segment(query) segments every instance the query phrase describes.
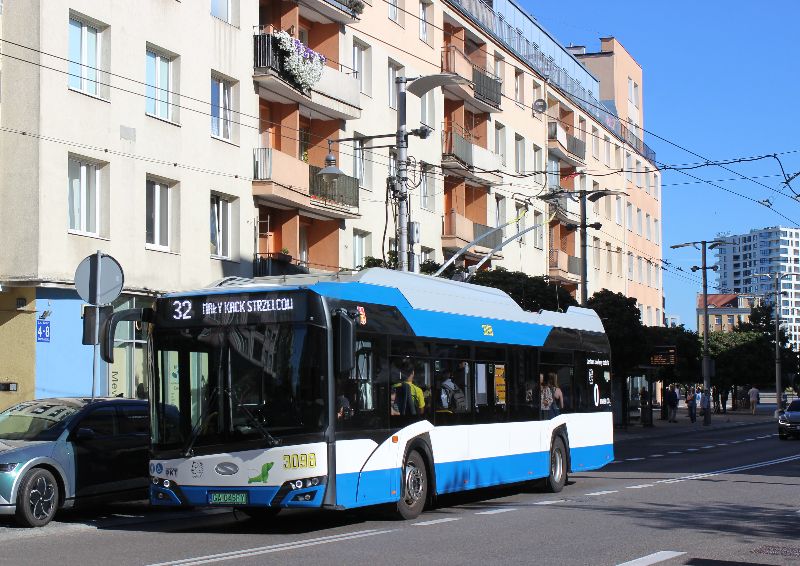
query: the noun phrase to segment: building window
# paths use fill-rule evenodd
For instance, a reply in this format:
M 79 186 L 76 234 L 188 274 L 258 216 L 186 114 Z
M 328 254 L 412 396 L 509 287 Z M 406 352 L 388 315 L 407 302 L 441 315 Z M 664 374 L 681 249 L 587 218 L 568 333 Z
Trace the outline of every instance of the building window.
M 526 229 L 526 222 L 525 224 L 526 212 L 525 205 L 517 203 L 515 207 L 516 219 L 516 233 L 520 233 Z M 525 243 L 525 233 L 519 237 L 517 241 L 521 245 Z
M 644 171 L 644 179 L 646 192 L 649 194 L 651 193 L 651 174 L 650 169 L 646 167 Z
M 68 190 L 68 203 L 69 231 L 92 235 L 99 235 L 100 187 L 100 167 L 96 164 L 76 159 L 70 158 L 68 164 L 69 185 Z
M 399 16 L 399 0 L 388 0 L 388 15 L 389 19 L 393 21 L 398 22 Z
M 618 225 L 622 225 L 622 209 L 623 211 L 622 202 L 622 196 L 615 196 L 615 220 Z
M 69 88 L 96 96 L 100 96 L 98 81 L 99 67 L 101 59 L 102 39 L 102 34 L 97 28 L 76 19 L 69 18 L 69 49 L 68 82 Z
M 653 222 L 654 226 L 653 231 L 653 239 L 654 243 L 659 244 L 660 244 L 659 220 L 655 219 Z
M 232 138 L 232 115 L 233 111 L 232 98 L 232 83 L 212 76 L 211 81 L 211 136 L 230 141 Z
M 524 74 L 522 70 L 515 69 L 515 77 L 514 81 L 515 93 L 515 101 L 520 104 L 524 104 Z
M 395 109 L 397 108 L 397 88 L 396 79 L 403 76 L 403 67 L 396 63 L 389 61 L 388 66 L 388 93 L 389 107 Z
M 429 44 L 433 41 L 430 21 L 432 16 L 432 3 L 424 0 L 419 2 L 419 36 L 422 41 Z
M 643 262 L 642 257 L 638 256 L 637 257 L 637 280 L 639 283 L 643 283 Z
M 231 203 L 226 199 L 218 195 L 212 195 L 210 199 L 210 239 L 211 255 L 215 257 L 226 258 L 230 257 L 231 214 Z
M 631 154 L 626 152 L 625 155 L 625 174 L 626 180 L 632 182 L 633 180 L 633 163 Z
M 611 142 L 609 136 L 604 136 L 604 163 L 607 167 L 611 165 Z
M 371 51 L 369 46 L 359 41 L 354 40 L 353 45 L 353 71 L 355 76 L 358 80 L 360 88 L 360 92 L 369 95 L 371 94 Z
M 433 128 L 435 121 L 435 103 L 434 92 L 432 89 L 420 97 L 421 107 L 421 113 L 420 120 L 422 124 Z
M 623 255 L 622 248 L 618 247 L 616 249 L 616 263 L 617 265 L 616 270 L 619 277 L 623 277 Z
M 152 246 L 165 249 L 169 249 L 170 243 L 170 189 L 166 184 L 148 180 L 146 183 L 146 243 Z
M 356 268 L 363 266 L 365 258 L 371 255 L 371 234 L 368 232 L 357 230 L 353 230 L 353 266 Z
M 550 190 L 558 190 L 560 186 L 560 164 L 558 159 L 548 157 L 547 166 L 547 185 Z
M 643 181 L 642 176 L 643 175 L 642 164 L 639 160 L 636 160 L 635 170 L 636 174 L 636 186 L 640 187 L 640 189 L 643 185 Z
M 173 60 L 169 57 L 152 50 L 146 50 L 146 114 L 174 122 L 174 88 L 172 83 L 173 71 Z
M 496 198 L 496 208 L 495 223 L 495 227 L 500 227 L 507 223 L 506 200 L 504 197 L 498 195 Z M 499 231 L 505 236 L 506 232 L 505 228 Z
M 627 226 L 626 226 L 629 231 L 633 231 L 633 209 L 631 203 L 626 203 L 626 222 Z
M 636 231 L 637 235 L 641 236 L 642 234 L 643 221 L 642 220 L 642 210 L 637 208 L 636 215 Z
M 211 15 L 215 17 L 228 23 L 232 22 L 231 21 L 231 0 L 211 0 Z
M 421 206 L 424 210 L 435 211 L 435 184 L 433 174 L 433 166 L 425 164 L 423 164 L 422 169 L 420 190 Z
M 495 153 L 500 157 L 502 165 L 505 166 L 506 162 L 505 132 L 505 128 L 502 124 L 495 122 Z
M 520 137 L 519 135 L 515 135 L 515 171 L 520 174 L 525 172 L 525 142 L 524 138 Z
M 534 161 L 533 165 L 535 182 L 544 185 L 545 178 L 544 157 L 543 149 L 535 144 L 533 144 L 533 155 Z
M 634 257 L 632 253 L 633 252 L 628 252 L 628 280 L 633 281 L 634 279 Z
M 600 144 L 599 135 L 599 129 L 593 126 L 591 132 L 591 138 L 592 154 L 595 159 L 599 159 L 599 148 Z
M 353 175 L 359 182 L 359 186 L 363 187 L 365 183 L 365 168 L 364 155 L 363 140 L 359 138 L 358 134 L 354 135 L 357 139 L 353 140 Z M 396 168 L 396 160 L 394 164 Z M 392 163 L 390 161 L 390 169 Z
M 648 259 L 646 262 L 646 283 L 648 286 L 652 286 L 652 264 Z
M 435 250 L 432 248 L 421 246 L 420 251 L 421 263 L 430 262 L 435 262 Z
M 607 258 L 606 266 L 606 270 L 608 274 L 612 274 L 613 270 L 612 268 L 613 264 L 613 260 L 612 249 L 611 244 L 607 242 L 606 245 L 606 260 Z
M 544 239 L 544 214 L 538 211 L 534 211 L 533 219 L 535 228 L 533 231 L 534 238 L 533 245 L 538 249 L 543 249 Z
M 593 240 L 593 246 L 592 244 L 593 252 L 593 262 L 595 270 L 600 270 L 601 254 L 600 239 L 595 237 Z
M 646 214 L 645 217 L 645 236 L 647 240 L 652 240 L 651 223 L 651 218 L 650 214 Z

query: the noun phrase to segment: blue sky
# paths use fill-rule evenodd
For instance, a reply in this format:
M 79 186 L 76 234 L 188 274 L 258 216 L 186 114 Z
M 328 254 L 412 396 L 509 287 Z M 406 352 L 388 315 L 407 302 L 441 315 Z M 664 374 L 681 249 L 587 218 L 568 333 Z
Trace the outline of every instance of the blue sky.
M 561 44 L 585 45 L 590 52 L 599 50 L 599 37 L 615 36 L 643 68 L 644 128 L 654 135 L 645 134 L 645 141 L 655 150 L 659 162 L 672 165 L 704 162 L 676 144 L 712 161 L 777 153 L 788 174 L 800 171 L 799 106 L 800 67 L 796 53 L 797 23 L 800 19 L 800 2 L 781 0 L 767 2 L 674 0 L 655 2 L 576 0 L 566 3 L 518 0 Z M 800 203 L 784 185 L 779 163 L 773 158 L 747 163 L 705 167 L 686 172 L 728 190 L 701 183 L 677 171 L 663 172 L 663 257 L 674 266 L 663 274 L 667 314 L 678 315 L 687 328 L 695 330 L 695 295 L 701 291 L 701 276 L 688 271 L 694 265 L 700 265 L 700 251 L 687 248 L 672 250 L 668 246 L 688 241 L 711 240 L 720 232 L 739 233 L 767 226 L 800 226 Z M 709 292 L 713 292 L 717 277 L 709 270 Z M 800 176 L 791 185 L 800 194 Z M 769 198 L 772 208 L 757 203 Z M 753 178 L 756 182 L 741 179 L 737 173 Z M 709 253 L 709 265 L 716 256 Z

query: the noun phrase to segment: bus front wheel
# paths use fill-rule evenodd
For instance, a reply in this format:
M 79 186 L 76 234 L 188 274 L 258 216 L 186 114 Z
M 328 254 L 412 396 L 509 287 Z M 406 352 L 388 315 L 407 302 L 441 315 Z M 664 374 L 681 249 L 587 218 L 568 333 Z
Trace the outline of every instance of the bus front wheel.
M 423 458 L 416 450 L 412 450 L 408 455 L 402 470 L 402 476 L 401 497 L 397 504 L 397 512 L 400 517 L 407 520 L 416 518 L 423 510 L 427 499 L 428 491 L 428 481 L 426 468 Z
M 557 493 L 562 490 L 566 482 L 567 471 L 566 470 L 566 450 L 565 445 L 561 437 L 555 436 L 553 440 L 550 452 L 550 472 L 546 482 L 546 490 L 552 493 Z

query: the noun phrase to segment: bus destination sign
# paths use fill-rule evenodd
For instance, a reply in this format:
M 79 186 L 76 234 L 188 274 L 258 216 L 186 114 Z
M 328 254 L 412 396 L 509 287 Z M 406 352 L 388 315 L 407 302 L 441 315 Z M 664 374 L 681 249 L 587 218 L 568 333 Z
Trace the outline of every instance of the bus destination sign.
M 161 323 L 169 326 L 233 324 L 248 324 L 268 322 L 293 322 L 307 320 L 308 310 L 306 294 L 290 293 L 262 293 L 241 293 L 225 295 L 214 295 L 179 297 L 167 297 L 159 300 L 157 308 L 157 317 Z M 321 316 L 320 321 L 325 320 Z

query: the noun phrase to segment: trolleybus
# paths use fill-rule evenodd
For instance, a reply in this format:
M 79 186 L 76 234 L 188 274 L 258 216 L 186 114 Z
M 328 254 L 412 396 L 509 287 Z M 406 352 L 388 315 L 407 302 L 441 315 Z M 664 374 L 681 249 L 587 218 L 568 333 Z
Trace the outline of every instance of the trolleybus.
M 269 516 L 284 508 L 354 508 L 377 505 L 393 505 L 400 516 L 413 519 L 439 495 L 509 483 L 541 480 L 551 492 L 561 491 L 569 473 L 597 469 L 614 459 L 609 344 L 599 317 L 591 310 L 571 306 L 566 312 L 525 312 L 503 291 L 424 275 L 373 268 L 353 274 L 246 279 L 230 278 L 206 289 L 158 297 L 153 308 L 117 312 L 108 319 L 101 342 L 104 359 L 112 361 L 114 328 L 122 319 L 149 322 L 147 358 L 152 426 L 150 500 L 155 506 L 232 506 L 252 516 Z

